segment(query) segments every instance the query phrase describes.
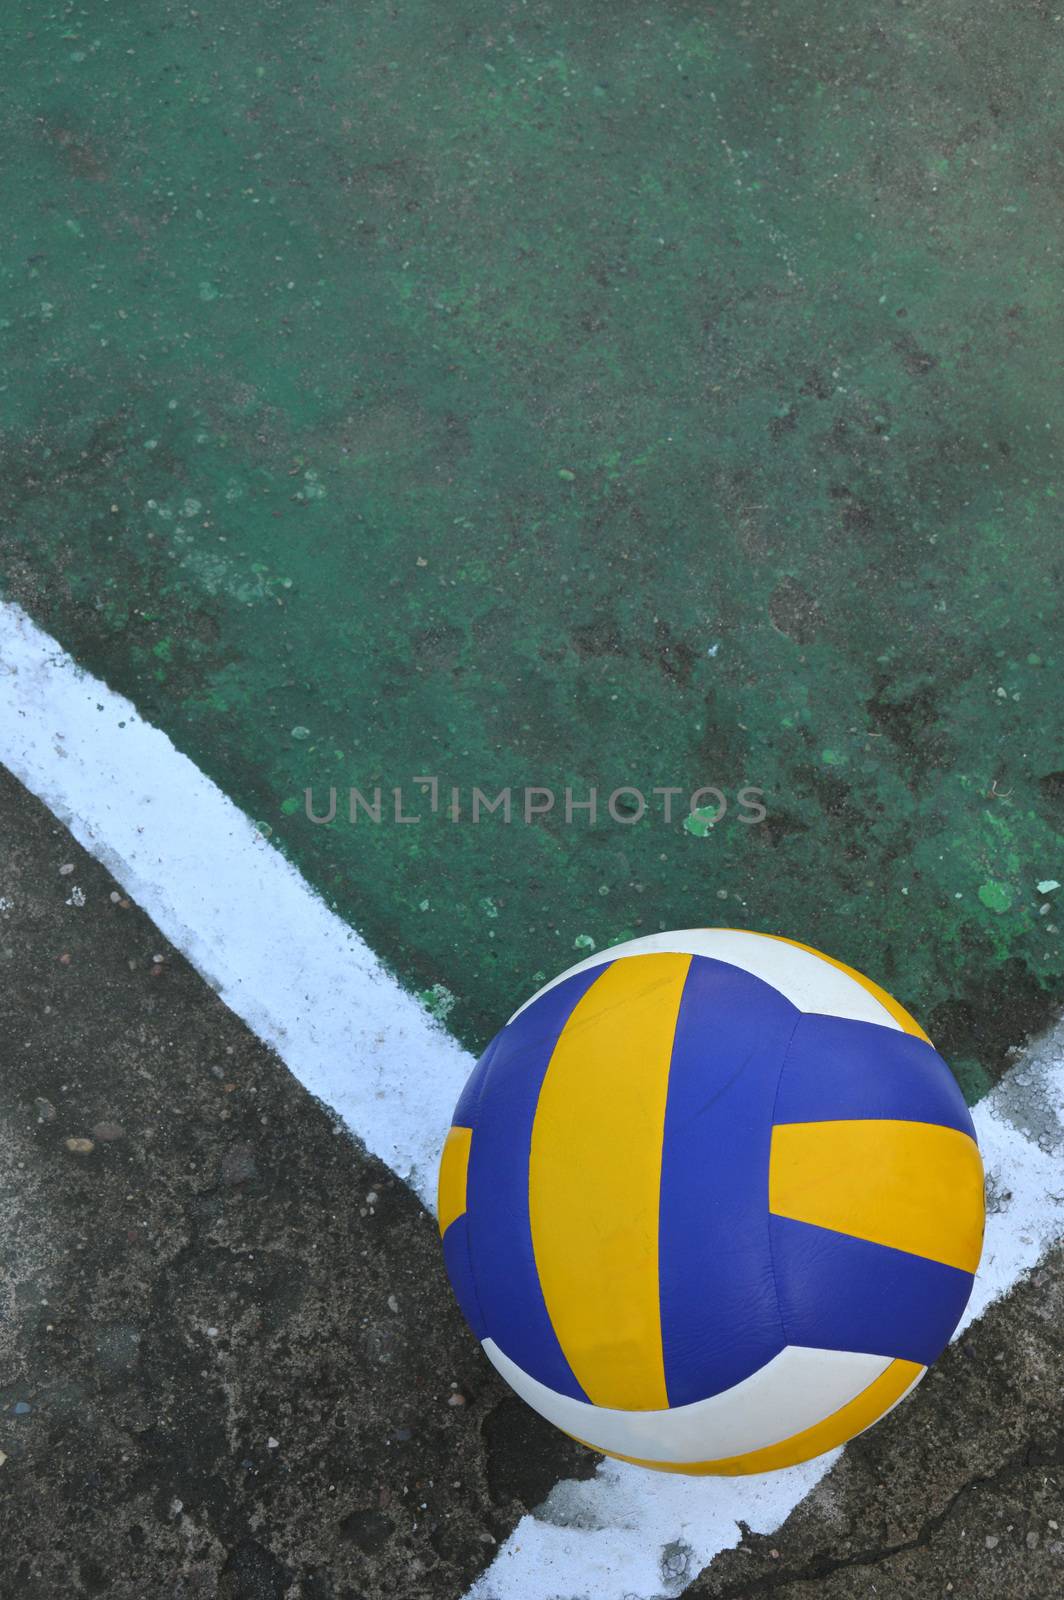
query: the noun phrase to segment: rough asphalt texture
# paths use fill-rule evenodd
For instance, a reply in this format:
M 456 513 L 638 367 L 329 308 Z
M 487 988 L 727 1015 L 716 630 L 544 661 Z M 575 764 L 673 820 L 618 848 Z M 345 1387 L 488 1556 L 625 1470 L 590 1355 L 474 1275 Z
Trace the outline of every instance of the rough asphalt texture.
M 360 1150 L 230 1013 L 57 822 L 0 768 L 0 1452 L 0 1597 L 15 1600 L 101 1595 L 123 1600 L 456 1600 L 525 1510 L 537 1508 L 559 1477 L 591 1474 L 596 1458 L 555 1432 L 504 1390 L 461 1323 L 445 1281 L 433 1223 L 406 1189 Z M 1064 1264 L 1055 1257 L 948 1352 L 909 1402 L 846 1452 L 841 1463 L 776 1536 L 747 1538 L 694 1583 L 693 1594 L 728 1600 L 780 1591 L 791 1600 L 845 1600 L 854 1595 L 1054 1600 L 1064 1584 L 1064 1429 L 1058 1401 L 1064 1381 Z M 677 1596 L 693 1578 L 680 1533 L 662 1552 L 662 1596 Z
M 367 1600 L 459 1595 L 523 1511 L 543 1498 L 560 1475 L 592 1471 L 595 1457 L 556 1434 L 504 1390 L 465 1329 L 445 1280 L 435 1227 L 414 1196 L 380 1164 L 367 1158 L 161 938 L 49 814 L 0 768 L 0 1451 L 0 1596 L 30 1600 L 104 1594 L 117 1600 L 282 1600 Z

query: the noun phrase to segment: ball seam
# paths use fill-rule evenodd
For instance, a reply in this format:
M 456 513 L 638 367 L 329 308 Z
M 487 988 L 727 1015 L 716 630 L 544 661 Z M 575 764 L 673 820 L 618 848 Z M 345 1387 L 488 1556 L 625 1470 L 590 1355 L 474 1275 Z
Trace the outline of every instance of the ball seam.
M 772 1237 L 771 1212 L 769 1208 L 769 1187 L 766 1183 L 766 1227 L 767 1249 L 777 1316 L 785 1348 L 790 1342 L 781 1306 Z M 767 1178 L 770 1182 L 772 1134 L 775 1126 L 775 1117 L 788 1055 L 803 1014 L 799 1010 L 782 1055 L 770 1115 L 769 1134 L 770 1146 Z

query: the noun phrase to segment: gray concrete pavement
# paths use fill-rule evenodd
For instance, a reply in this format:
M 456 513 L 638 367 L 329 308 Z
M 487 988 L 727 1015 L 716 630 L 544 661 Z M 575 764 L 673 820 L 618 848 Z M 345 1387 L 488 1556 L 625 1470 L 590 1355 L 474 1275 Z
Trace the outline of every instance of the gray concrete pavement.
M 361 1150 L 231 1013 L 51 816 L 0 768 L 0 1452 L 0 1596 L 32 1600 L 104 1594 L 116 1600 L 282 1600 L 374 1600 L 378 1596 L 459 1596 L 524 1510 L 540 1501 L 560 1475 L 593 1471 L 595 1458 L 548 1427 L 504 1390 L 463 1325 L 445 1280 L 434 1225 L 407 1188 Z

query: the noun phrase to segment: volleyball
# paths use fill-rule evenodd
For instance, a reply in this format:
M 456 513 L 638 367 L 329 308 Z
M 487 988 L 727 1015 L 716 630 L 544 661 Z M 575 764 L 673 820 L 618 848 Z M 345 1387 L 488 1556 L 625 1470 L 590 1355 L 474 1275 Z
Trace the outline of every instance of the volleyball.
M 544 986 L 513 1015 L 482 1054 L 458 1102 L 440 1165 L 438 1218 L 447 1271 L 465 1318 L 503 1379 L 545 1418 L 597 1451 L 667 1472 L 728 1475 L 767 1472 L 818 1456 L 867 1428 L 908 1394 L 949 1341 L 968 1300 L 981 1253 L 984 1216 L 983 1172 L 972 1121 L 955 1079 L 916 1021 L 883 989 L 844 964 L 795 941 L 741 930 L 699 929 L 651 935 L 592 955 Z

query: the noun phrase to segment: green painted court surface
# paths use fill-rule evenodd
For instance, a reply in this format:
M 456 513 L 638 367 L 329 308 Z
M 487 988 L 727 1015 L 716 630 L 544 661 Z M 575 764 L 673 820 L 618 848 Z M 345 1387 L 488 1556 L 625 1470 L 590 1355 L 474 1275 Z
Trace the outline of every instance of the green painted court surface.
M 376 950 L 474 1048 L 534 986 L 594 946 L 664 927 L 719 923 L 788 934 L 863 968 L 917 1012 L 976 1098 L 1000 1054 L 1061 995 L 1064 959 L 1053 880 L 1064 880 L 1060 430 L 1064 25 L 1040 4 L 781 5 L 486 3 L 31 5 L 14 0 L 0 24 L 9 90 L 1 103 L 2 589 L 157 723 L 253 816 Z M 563 789 L 594 787 L 680 788 L 671 825 L 657 800 L 636 824 L 560 818 Z M 553 788 L 558 808 L 530 824 L 467 816 L 472 788 Z M 342 820 L 344 794 L 401 785 L 418 825 Z M 682 795 L 716 784 L 732 804 L 716 826 L 684 825 Z M 412 780 L 425 773 L 462 790 L 462 817 L 429 814 Z M 317 828 L 302 813 L 307 786 L 322 806 L 330 784 L 342 795 L 337 823 Z M 744 826 L 734 798 L 744 784 L 764 789 L 767 821 Z

